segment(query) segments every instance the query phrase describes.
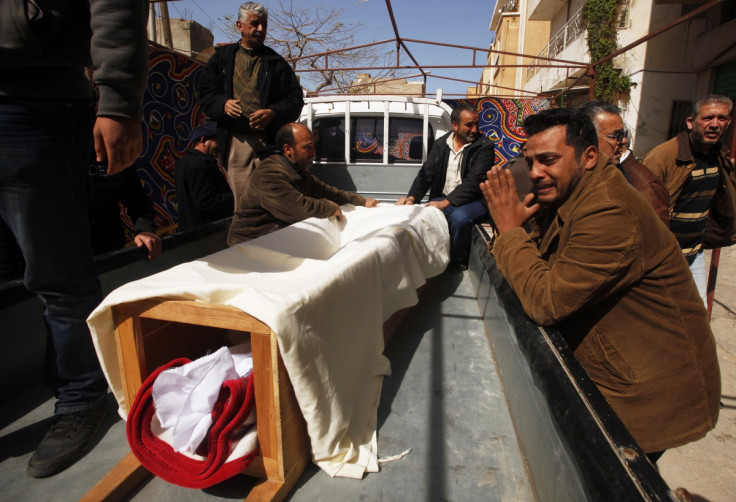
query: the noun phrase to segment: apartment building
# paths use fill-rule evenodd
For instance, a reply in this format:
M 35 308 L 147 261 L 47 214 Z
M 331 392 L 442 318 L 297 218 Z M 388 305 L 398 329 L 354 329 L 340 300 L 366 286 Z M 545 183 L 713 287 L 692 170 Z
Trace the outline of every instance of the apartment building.
M 624 119 L 632 131 L 635 155 L 641 156 L 682 129 L 691 102 L 698 97 L 712 92 L 736 96 L 736 0 L 724 0 L 686 21 L 632 48 L 614 59 L 614 67 L 632 79 L 631 100 L 624 107 Z M 538 59 L 523 58 L 525 63 L 531 63 L 531 67 L 496 67 L 497 64 L 515 64 L 508 61 L 522 58 L 491 52 L 482 82 L 487 83 L 492 94 L 504 87 L 513 87 L 518 97 L 529 97 L 521 90 L 555 95 L 560 106 L 574 106 L 587 100 L 590 81 L 586 74 L 590 58 L 587 46 L 587 25 L 582 15 L 583 0 L 510 0 L 496 6 L 490 28 L 497 33 L 491 50 L 521 53 Z M 709 2 L 690 0 L 619 0 L 617 7 L 617 35 L 619 47 L 624 47 L 670 25 Z M 503 94 L 514 93 L 505 89 Z

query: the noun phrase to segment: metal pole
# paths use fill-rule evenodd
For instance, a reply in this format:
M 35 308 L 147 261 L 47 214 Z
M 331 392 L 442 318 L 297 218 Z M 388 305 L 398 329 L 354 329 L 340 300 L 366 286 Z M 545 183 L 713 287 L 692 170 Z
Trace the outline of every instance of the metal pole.
M 149 3 L 149 20 L 148 18 L 149 25 L 149 39 L 157 44 L 157 35 L 156 16 L 155 3 Z
M 169 48 L 173 49 L 172 35 L 171 30 L 169 14 L 168 9 L 168 5 L 166 1 L 160 3 L 162 29 L 164 38 L 164 45 Z

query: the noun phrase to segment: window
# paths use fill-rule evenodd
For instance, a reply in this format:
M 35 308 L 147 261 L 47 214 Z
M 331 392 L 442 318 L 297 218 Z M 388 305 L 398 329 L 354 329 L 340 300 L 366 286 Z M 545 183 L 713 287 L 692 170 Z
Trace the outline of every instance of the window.
M 389 162 L 421 162 L 422 158 L 422 146 L 423 140 L 422 129 L 423 121 L 419 119 L 408 119 L 399 118 L 390 120 L 389 151 Z M 433 135 L 431 125 L 428 132 L 429 137 L 428 148 L 432 146 Z
M 345 158 L 344 154 L 345 148 L 344 144 L 345 138 L 345 126 L 343 117 L 332 117 L 315 120 L 313 124 L 313 130 L 315 138 L 315 146 L 316 154 L 315 159 L 319 161 L 337 161 L 344 162 Z
M 422 162 L 423 123 L 422 119 L 396 117 L 389 120 L 388 155 L 389 163 L 418 163 Z M 353 133 L 350 144 L 350 162 L 382 162 L 384 151 L 384 116 L 352 118 L 352 129 Z M 315 141 L 315 161 L 345 162 L 345 126 L 344 117 L 329 117 L 315 120 L 313 126 Z M 434 140 L 432 125 L 428 127 L 428 151 Z
M 691 110 L 692 101 L 686 100 L 674 100 L 672 104 L 671 112 L 667 136 L 667 139 L 671 139 L 680 132 L 686 130 L 686 119 L 689 115 Z
M 379 117 L 371 117 L 357 118 L 353 119 L 353 125 L 352 129 L 354 132 L 351 143 L 351 161 L 364 161 L 381 162 L 383 159 L 383 145 L 384 141 L 383 122 L 383 116 Z
M 389 118 L 388 156 L 389 163 L 416 163 L 422 161 L 423 119 L 401 118 Z M 383 117 L 361 117 L 353 119 L 353 126 L 354 136 L 351 145 L 351 160 L 359 162 L 382 162 L 384 145 Z M 430 148 L 434 139 L 431 124 L 428 131 L 428 148 Z

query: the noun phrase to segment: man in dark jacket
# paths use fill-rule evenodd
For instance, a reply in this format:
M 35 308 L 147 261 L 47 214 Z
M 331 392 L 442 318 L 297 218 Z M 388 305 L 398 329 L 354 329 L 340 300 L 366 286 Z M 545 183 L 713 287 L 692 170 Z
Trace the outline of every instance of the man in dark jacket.
M 429 206 L 435 207 L 443 211 L 448 221 L 451 241 L 449 271 L 460 272 L 466 269 L 469 257 L 472 225 L 487 216 L 487 211 L 482 199 L 479 185 L 485 178 L 485 173 L 494 163 L 494 147 L 491 141 L 478 131 L 479 116 L 474 106 L 468 103 L 462 103 L 453 110 L 451 117 L 453 131 L 435 141 L 426 161 L 415 178 L 407 196 L 399 199 L 397 205 L 413 204 L 420 201 L 429 190 Z
M 175 165 L 175 182 L 178 204 L 178 231 L 186 231 L 229 216 L 233 215 L 234 203 L 233 194 L 218 166 L 216 158 L 218 154 L 217 127 L 213 122 L 207 122 L 194 129 L 190 138 L 190 147 L 184 156 Z
M 141 104 L 148 71 L 146 24 L 148 3 L 143 0 L 92 0 L 79 2 L 0 2 L 0 130 L 7 132 L 0 137 L 0 216 L 15 238 L 25 259 L 24 284 L 42 300 L 50 340 L 46 378 L 56 393 L 55 417 L 28 465 L 29 476 L 49 477 L 71 466 L 90 449 L 106 413 L 107 383 L 98 362 L 86 319 L 103 298 L 92 255 L 87 208 L 88 154 L 92 137 L 98 162 L 106 159 L 111 176 L 130 166 L 142 151 Z M 96 122 L 92 89 L 84 69 L 92 65 L 100 96 Z
M 282 125 L 297 120 L 303 106 L 303 92 L 292 69 L 282 57 L 264 44 L 267 30 L 268 11 L 258 2 L 246 2 L 240 8 L 236 25 L 242 36 L 240 42 L 217 48 L 205 66 L 197 90 L 200 104 L 205 113 L 218 124 L 218 140 L 222 164 L 226 168 L 236 204 L 255 165 L 257 150 L 273 142 L 276 132 Z
M 276 151 L 258 164 L 241 198 L 238 202 L 228 235 L 228 244 L 232 245 L 250 240 L 311 217 L 326 218 L 335 216 L 338 220 L 342 218 L 341 205 L 346 204 L 374 207 L 378 204 L 377 200 L 341 190 L 324 183 L 308 172 L 315 154 L 314 141 L 311 131 L 303 124 L 293 123 L 283 126 L 278 132 L 276 138 Z

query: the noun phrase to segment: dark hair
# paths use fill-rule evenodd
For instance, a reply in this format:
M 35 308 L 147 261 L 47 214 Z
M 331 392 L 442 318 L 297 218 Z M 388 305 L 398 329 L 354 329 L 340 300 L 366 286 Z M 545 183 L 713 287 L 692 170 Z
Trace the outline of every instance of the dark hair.
M 693 103 L 691 111 L 689 117 L 696 118 L 702 106 L 713 104 L 724 104 L 728 106 L 729 116 L 733 110 L 733 101 L 729 97 L 721 95 L 714 94 L 710 94 L 698 99 Z
M 453 110 L 451 114 L 451 122 L 454 124 L 459 124 L 461 112 L 468 112 L 473 114 L 477 114 L 478 112 L 475 106 L 467 102 L 463 102 L 456 106 Z
M 593 100 L 579 106 L 578 109 L 587 115 L 590 119 L 594 121 L 596 116 L 601 113 L 605 113 L 621 115 L 621 109 L 614 104 L 599 100 Z
M 580 158 L 585 150 L 590 146 L 598 147 L 598 137 L 597 132 L 590 118 L 580 110 L 568 108 L 560 108 L 556 109 L 549 109 L 527 117 L 524 121 L 523 126 L 528 137 L 545 131 L 553 127 L 561 125 L 566 126 L 566 131 L 565 144 L 573 147 L 575 151 L 576 157 Z
M 285 145 L 294 146 L 294 136 L 293 123 L 287 123 L 278 130 L 275 137 L 275 144 L 279 151 L 283 152 L 283 146 Z

